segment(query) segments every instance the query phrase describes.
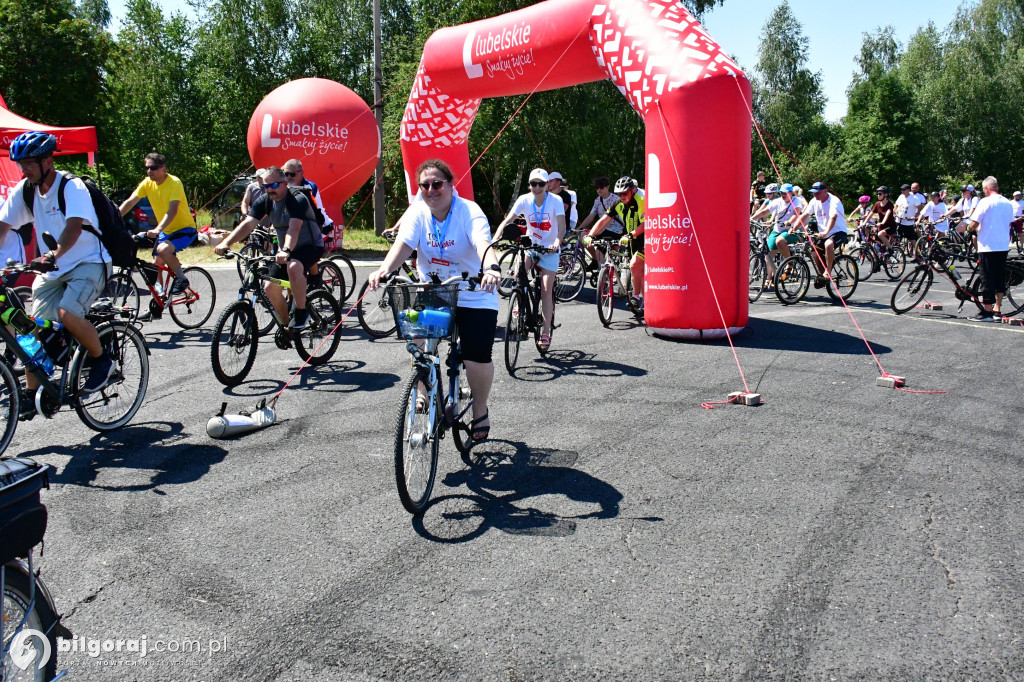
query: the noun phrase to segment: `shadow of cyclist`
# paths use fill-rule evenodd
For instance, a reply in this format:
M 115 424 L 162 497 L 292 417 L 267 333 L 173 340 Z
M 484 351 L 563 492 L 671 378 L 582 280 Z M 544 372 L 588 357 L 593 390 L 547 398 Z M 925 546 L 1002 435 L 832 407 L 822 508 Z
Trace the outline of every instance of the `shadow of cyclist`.
M 578 452 L 545 448 L 530 448 L 521 442 L 492 440 L 479 445 L 463 458 L 469 466 L 464 470 L 446 475 L 442 483 L 452 488 L 466 486 L 471 494 L 455 494 L 436 498 L 424 512 L 413 519 L 414 528 L 423 537 L 440 542 L 465 542 L 482 534 L 492 527 L 508 534 L 557 537 L 575 534 L 578 521 L 584 519 L 610 519 L 618 516 L 622 494 L 611 485 L 573 467 L 578 458 Z M 530 499 L 558 495 L 590 511 L 564 516 L 523 502 Z
M 47 447 L 23 453 L 27 457 L 43 457 L 54 454 L 68 456 L 70 460 L 59 473 L 51 476 L 51 482 L 123 492 L 151 490 L 161 495 L 160 486 L 190 483 L 200 479 L 216 464 L 222 462 L 228 451 L 215 445 L 190 443 L 181 423 L 172 422 L 148 422 L 127 426 L 112 432 L 97 434 L 85 443 L 69 446 Z M 131 469 L 149 474 L 149 481 L 139 482 L 139 476 L 128 473 Z M 102 474 L 102 479 L 119 481 L 117 483 L 97 482 Z
M 637 377 L 647 375 L 647 370 L 634 366 L 597 359 L 595 354 L 574 350 L 564 350 L 556 349 L 548 352 L 545 356 L 537 358 L 534 362 L 517 367 L 513 377 L 524 381 L 539 382 L 551 381 L 562 377 L 572 375 L 600 378 L 608 378 L 626 376 Z

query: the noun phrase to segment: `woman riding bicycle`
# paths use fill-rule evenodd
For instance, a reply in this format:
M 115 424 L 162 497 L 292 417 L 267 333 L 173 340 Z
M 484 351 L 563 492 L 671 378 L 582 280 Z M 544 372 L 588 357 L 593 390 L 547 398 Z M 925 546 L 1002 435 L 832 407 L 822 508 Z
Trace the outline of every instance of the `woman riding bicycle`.
M 546 190 L 548 175 L 544 169 L 536 168 L 530 174 L 530 193 L 520 196 L 506 217 L 498 227 L 495 233 L 500 234 L 505 226 L 521 215 L 527 220 L 527 235 L 540 254 L 537 264 L 541 272 L 542 302 L 544 320 L 538 345 L 540 352 L 546 352 L 551 342 L 551 323 L 553 316 L 553 290 L 559 263 L 559 251 L 566 232 L 565 205 L 559 196 L 549 194 Z M 525 258 L 525 265 L 528 270 L 533 267 L 533 256 L 528 252 Z
M 456 313 L 456 324 L 473 401 L 472 437 L 475 442 L 488 438 L 490 426 L 487 403 L 493 379 L 492 349 L 496 327 L 499 304 L 496 287 L 500 279 L 500 270 L 490 245 L 490 230 L 487 218 L 476 203 L 454 196 L 454 177 L 448 165 L 441 160 L 429 160 L 421 164 L 416 173 L 423 200 L 414 202 L 403 217 L 397 238 L 384 260 L 380 269 L 369 276 L 369 288 L 373 290 L 416 250 L 418 254 L 417 269 L 423 282 L 433 273 L 443 280 L 467 272 L 475 276 L 484 264 L 480 286 L 475 291 L 460 291 Z

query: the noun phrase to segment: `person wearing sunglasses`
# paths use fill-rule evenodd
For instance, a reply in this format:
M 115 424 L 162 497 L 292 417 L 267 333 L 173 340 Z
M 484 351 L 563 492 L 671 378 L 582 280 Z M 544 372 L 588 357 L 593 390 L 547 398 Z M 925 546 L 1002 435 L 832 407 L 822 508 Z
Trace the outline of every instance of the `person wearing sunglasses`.
M 559 252 L 566 233 L 565 206 L 561 197 L 548 193 L 549 174 L 543 169 L 537 168 L 532 171 L 529 178 L 530 192 L 519 197 L 506 217 L 498 227 L 495 234 L 501 234 L 505 226 L 522 215 L 527 221 L 527 236 L 535 247 L 525 255 L 525 264 L 528 269 L 534 267 L 534 255 L 537 255 L 537 266 L 541 272 L 543 323 L 538 348 L 546 353 L 551 341 L 551 323 L 553 312 L 553 290 L 559 263 Z
M 181 294 L 188 290 L 189 283 L 183 274 L 182 267 L 176 253 L 192 244 L 197 238 L 196 224 L 188 205 L 181 179 L 167 173 L 165 156 L 156 152 L 145 156 L 146 178 L 142 180 L 132 195 L 120 205 L 120 213 L 125 216 L 144 196 L 148 199 L 159 222 L 157 226 L 147 231 L 146 235 L 157 242 L 153 250 L 154 260 L 158 265 L 165 264 L 174 274 L 175 279 L 171 289 L 171 294 Z
M 473 400 L 472 439 L 476 441 L 487 439 L 490 429 L 488 402 L 494 372 L 492 354 L 499 304 L 496 287 L 500 279 L 500 268 L 491 245 L 491 234 L 486 216 L 477 204 L 454 195 L 454 176 L 449 166 L 441 160 L 433 159 L 421 164 L 415 173 L 423 201 L 414 201 L 403 216 L 396 240 L 377 271 L 368 276 L 368 287 L 373 291 L 414 252 L 418 252 L 417 267 L 421 281 L 428 281 L 432 274 L 443 280 L 467 272 L 472 276 L 483 271 L 479 287 L 469 292 L 465 282 L 458 298 L 455 320 Z
M 296 188 L 289 188 L 284 171 L 276 166 L 269 166 L 265 175 L 263 187 L 265 194 L 254 203 L 248 215 L 214 250 L 218 255 L 224 255 L 233 243 L 245 239 L 265 216 L 269 215 L 280 245 L 275 261 L 268 273 L 271 278 L 286 279 L 290 282 L 294 305 L 290 316 L 281 286 L 267 281 L 264 288 L 279 320 L 289 319 L 289 328 L 295 330 L 305 328 L 308 320 L 306 305 L 307 271 L 320 260 L 324 249 L 322 234 L 317 224 L 312 206 L 304 194 Z

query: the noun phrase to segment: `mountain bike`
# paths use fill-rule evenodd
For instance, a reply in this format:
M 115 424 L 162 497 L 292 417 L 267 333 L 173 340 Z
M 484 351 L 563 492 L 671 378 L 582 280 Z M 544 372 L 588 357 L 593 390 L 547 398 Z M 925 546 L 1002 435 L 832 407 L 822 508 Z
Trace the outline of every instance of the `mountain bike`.
M 230 251 L 223 258 L 242 258 L 248 261 L 244 268 L 248 274 L 239 291 L 238 298 L 223 311 L 214 329 L 211 347 L 211 360 L 215 376 L 223 385 L 234 386 L 244 381 L 254 363 L 261 331 L 261 319 L 270 321 L 268 331 L 276 325 L 275 342 L 279 349 L 288 350 L 293 346 L 302 360 L 313 366 L 323 365 L 332 358 L 340 342 L 341 308 L 331 293 L 325 289 L 307 287 L 306 306 L 309 315 L 307 326 L 300 330 L 289 330 L 288 321 L 279 319 L 262 286 L 266 282 L 276 283 L 287 291 L 292 287 L 287 279 L 272 278 L 267 273 L 272 256 L 247 257 Z
M 606 328 L 611 324 L 614 311 L 614 305 L 618 289 L 623 292 L 618 296 L 624 296 L 628 307 L 638 321 L 642 321 L 642 309 L 637 306 L 633 288 L 632 276 L 629 265 L 633 255 L 631 246 L 623 247 L 617 241 L 595 240 L 594 245 L 604 256 L 597 279 L 596 300 L 599 319 Z
M 411 513 L 419 513 L 427 506 L 435 482 L 440 442 L 450 430 L 457 448 L 462 453 L 468 452 L 473 445 L 470 424 L 472 400 L 462 358 L 455 320 L 460 284 L 468 279 L 472 291 L 479 283 L 481 275 L 471 278 L 464 272 L 461 277 L 453 277 L 443 281 L 419 283 L 397 275 L 386 289 L 399 337 L 406 341 L 406 348 L 412 356 L 412 372 L 402 391 L 395 428 L 394 454 L 396 483 L 402 506 Z M 442 370 L 439 346 L 442 341 L 447 341 L 446 371 Z M 442 372 L 448 377 L 446 384 Z
M 200 266 L 189 266 L 182 270 L 189 283 L 187 290 L 179 295 L 170 293 L 174 277 L 173 272 L 164 265 L 157 265 L 152 262 L 137 258 L 131 267 L 116 269 L 107 280 L 101 298 L 108 298 L 114 307 L 131 312 L 133 321 L 138 319 L 140 304 L 139 288 L 132 276 L 137 272 L 152 295 L 149 305 L 150 319 L 158 319 L 166 309 L 177 324 L 184 329 L 198 328 L 211 317 L 216 301 L 216 289 L 212 276 Z M 142 235 L 136 235 L 136 245 L 141 247 L 152 246 L 153 241 Z
M 865 281 L 874 273 L 883 270 L 892 281 L 902 276 L 906 268 L 907 256 L 903 248 L 894 242 L 887 248 L 871 230 L 870 226 L 862 224 L 857 230 L 859 244 L 845 254 L 856 261 L 859 281 Z
M 559 255 L 559 262 L 554 291 L 555 298 L 560 302 L 568 302 L 576 299 L 583 290 L 587 277 L 587 252 L 583 245 L 578 232 L 571 232 L 566 238 Z
M 328 289 L 340 304 L 348 298 L 354 288 L 355 269 L 350 260 L 340 254 L 319 261 L 316 266 L 317 273 L 310 273 L 309 278 L 316 287 L 322 284 L 324 288 Z M 279 247 L 274 229 L 257 227 L 249 235 L 239 252 L 248 259 L 264 256 L 275 256 Z M 247 259 L 236 259 L 236 265 L 240 281 L 245 282 L 246 276 L 244 270 Z M 347 265 L 352 274 L 347 278 L 342 270 Z M 327 242 L 325 236 L 325 254 L 327 251 Z M 339 258 L 340 264 L 331 258 Z
M 71 639 L 72 635 L 62 624 L 55 602 L 34 561 L 34 548 L 42 542 L 47 523 L 47 509 L 40 501 L 41 488 L 49 488 L 49 474 L 53 468 L 26 458 L 0 460 L 0 535 L 4 540 L 0 548 L 0 680 L 12 682 L 19 680 L 55 680 L 57 664 L 57 638 Z
M 980 269 L 974 266 L 966 280 L 956 267 L 957 253 L 955 247 L 948 249 L 945 240 L 937 240 L 930 250 L 927 258 L 918 261 L 918 265 L 902 279 L 894 290 L 890 300 L 890 307 L 897 314 L 903 314 L 917 307 L 925 298 L 933 283 L 936 272 L 954 285 L 954 295 L 960 301 L 958 312 L 968 300 L 972 301 L 980 311 L 986 310 L 981 300 L 983 284 Z M 1011 318 L 1024 310 L 1024 262 L 1008 259 L 1006 265 L 1006 281 L 1000 315 Z
M 812 280 L 811 272 L 818 273 L 811 259 L 818 259 L 820 255 L 814 254 L 806 235 L 802 233 L 800 241 L 790 247 L 793 255 L 779 263 L 775 279 L 775 293 L 782 304 L 791 305 L 800 302 L 807 293 Z M 824 286 L 830 298 L 835 302 L 848 300 L 856 290 L 859 276 L 859 269 L 857 263 L 851 256 L 839 253 L 837 248 L 829 276 L 825 278 Z M 822 245 L 821 260 L 825 258 Z
M 132 325 L 130 312 L 113 308 L 108 300 L 98 299 L 84 317 L 95 326 L 103 348 L 114 362 L 114 371 L 108 383 L 97 392 L 86 395 L 81 392 L 89 373 L 89 354 L 60 322 L 31 317 L 11 302 L 11 294 L 6 292 L 0 305 L 0 313 L 9 323 L 0 325 L 0 339 L 23 367 L 40 382 L 33 395 L 25 397 L 33 401 L 36 414 L 49 419 L 63 407 L 72 407 L 86 426 L 100 432 L 121 428 L 135 415 L 145 398 L 149 376 L 149 350 L 143 335 Z M 9 446 L 18 423 L 22 396 L 22 386 L 6 360 L 0 359 L 0 418 L 4 423 L 0 441 L 0 454 Z M 10 330 L 8 324 L 22 335 L 36 336 L 45 356 L 29 354 Z M 16 264 L 4 269 L 5 275 L 32 271 L 29 265 Z
M 539 249 L 534 249 L 530 237 L 522 236 L 512 246 L 511 252 L 519 254 L 514 258 L 519 264 L 516 282 L 510 294 L 505 329 L 504 352 L 505 366 L 510 375 L 514 374 L 518 359 L 521 341 L 533 334 L 537 350 L 543 357 L 549 349 L 542 349 L 540 340 L 543 326 L 542 301 L 542 284 L 539 270 L 536 266 L 540 256 Z M 533 251 L 534 266 L 528 274 L 524 256 L 529 251 Z M 558 326 L 554 322 L 558 300 L 553 297 L 551 328 L 552 334 Z

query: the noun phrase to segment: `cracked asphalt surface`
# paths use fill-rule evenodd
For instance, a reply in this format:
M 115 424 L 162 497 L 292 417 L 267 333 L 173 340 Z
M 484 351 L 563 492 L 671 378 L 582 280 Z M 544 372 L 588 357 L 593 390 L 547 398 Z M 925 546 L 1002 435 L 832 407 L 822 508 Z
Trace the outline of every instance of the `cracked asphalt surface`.
M 416 519 L 402 510 L 395 491 L 391 452 L 396 405 L 410 362 L 402 344 L 393 340 L 369 342 L 350 319 L 333 362 L 303 373 L 279 401 L 277 426 L 233 440 L 211 440 L 204 426 L 225 399 L 234 412 L 279 389 L 300 362 L 265 339 L 247 383 L 227 391 L 213 379 L 209 356 L 211 320 L 203 330 L 183 332 L 168 318 L 144 327 L 153 352 L 148 399 L 132 423 L 118 432 L 96 436 L 70 412 L 21 424 L 9 452 L 30 455 L 57 468 L 47 493 L 50 522 L 41 568 L 69 628 L 79 637 L 116 640 L 146 637 L 148 653 L 70 651 L 58 654 L 74 680 L 669 679 L 1007 679 L 1024 671 L 1022 588 L 1021 346 L 1024 328 L 958 321 L 949 286 L 932 295 L 947 308 L 895 316 L 887 308 L 892 286 L 876 277 L 859 286 L 851 307 L 886 371 L 907 377 L 909 388 L 949 393 L 915 394 L 876 387 L 877 368 L 846 313 L 819 295 L 790 308 L 767 296 L 751 306 L 751 323 L 735 341 L 746 379 L 766 405 L 700 407 L 744 387 L 727 343 L 678 343 L 652 338 L 620 312 L 611 330 L 600 327 L 589 288 L 578 302 L 562 305 L 551 354 L 543 360 L 527 345 L 513 379 L 498 361 L 491 408 L 493 438 L 465 461 L 444 441 L 433 505 Z M 214 270 L 221 310 L 235 295 L 234 267 Z

